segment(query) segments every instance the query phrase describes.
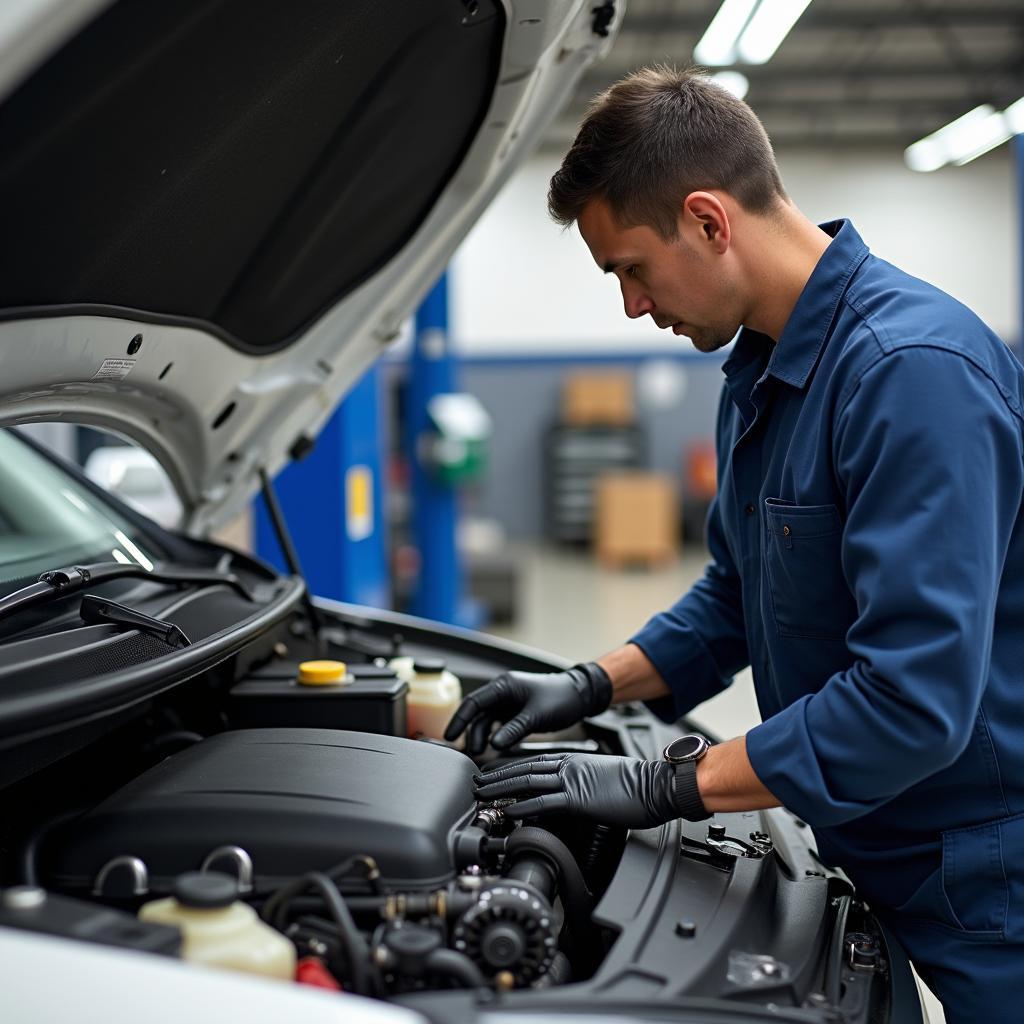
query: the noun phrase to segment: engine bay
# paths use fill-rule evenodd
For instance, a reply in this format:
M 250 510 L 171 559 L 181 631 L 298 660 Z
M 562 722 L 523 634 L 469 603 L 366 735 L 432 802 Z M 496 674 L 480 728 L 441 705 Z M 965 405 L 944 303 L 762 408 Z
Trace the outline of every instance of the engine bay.
M 147 920 L 141 908 L 172 899 L 197 872 L 230 883 L 231 899 L 289 942 L 296 981 L 405 1004 L 439 1019 L 457 1019 L 483 999 L 576 1001 L 599 993 L 608 1000 L 727 1000 L 735 1004 L 802 1008 L 821 1019 L 886 1020 L 896 971 L 883 932 L 846 880 L 817 861 L 810 830 L 782 809 L 717 815 L 708 823 L 677 822 L 631 833 L 583 819 L 510 820 L 499 803 L 478 804 L 472 794 L 476 771 L 540 751 L 574 750 L 655 758 L 679 728 L 661 723 L 642 705 L 619 705 L 567 732 L 527 740 L 501 758 L 491 749 L 477 760 L 432 738 L 407 736 L 406 685 L 391 667 L 395 656 L 444 659 L 469 691 L 505 668 L 552 669 L 530 654 L 390 616 L 371 621 L 335 609 L 316 644 L 298 612 L 231 659 L 144 703 L 63 758 L 51 758 L 7 787 L 0 925 L 191 960 L 187 932 Z M 326 654 L 349 664 L 346 687 L 297 687 L 294 680 L 303 657 Z

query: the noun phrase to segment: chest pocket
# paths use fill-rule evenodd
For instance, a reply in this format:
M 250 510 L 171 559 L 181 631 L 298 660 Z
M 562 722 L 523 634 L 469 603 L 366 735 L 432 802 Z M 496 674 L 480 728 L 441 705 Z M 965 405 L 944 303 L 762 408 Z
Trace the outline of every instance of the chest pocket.
M 856 604 L 843 576 L 841 564 L 842 521 L 836 505 L 803 506 L 768 497 L 765 501 L 766 525 L 765 562 L 773 616 L 780 635 L 786 636 L 841 640 L 856 616 Z

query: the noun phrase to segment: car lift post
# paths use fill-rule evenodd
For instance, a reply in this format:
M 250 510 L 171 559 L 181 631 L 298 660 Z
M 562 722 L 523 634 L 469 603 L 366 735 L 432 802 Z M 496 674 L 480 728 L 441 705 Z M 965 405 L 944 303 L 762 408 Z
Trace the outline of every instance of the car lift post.
M 433 395 L 456 392 L 456 361 L 450 345 L 449 330 L 448 276 L 445 272 L 424 299 L 416 313 L 414 343 L 405 390 L 405 432 L 403 443 L 408 460 L 412 510 L 411 514 L 412 540 L 419 553 L 420 565 L 409 609 L 412 614 L 452 624 L 465 624 L 462 613 L 463 574 L 456 543 L 457 509 L 457 489 L 432 475 L 423 442 L 432 430 L 427 408 Z
M 311 594 L 374 607 L 390 607 L 391 599 L 387 557 L 382 470 L 385 445 L 380 409 L 381 373 L 375 363 L 349 393 L 321 431 L 312 449 L 284 468 L 273 484 Z M 290 571 L 281 552 L 272 520 L 262 497 L 255 502 L 255 537 L 257 553 L 283 572 Z

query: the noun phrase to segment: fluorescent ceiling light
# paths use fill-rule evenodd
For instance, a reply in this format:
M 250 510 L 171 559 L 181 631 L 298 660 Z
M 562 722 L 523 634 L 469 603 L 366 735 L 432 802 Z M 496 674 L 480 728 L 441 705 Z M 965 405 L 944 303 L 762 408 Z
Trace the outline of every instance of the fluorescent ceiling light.
M 1024 98 L 1023 96 L 1004 110 L 1004 117 L 1006 122 L 1006 126 L 1012 133 L 1017 134 L 1024 133 Z
M 759 0 L 723 0 L 722 5 L 695 48 L 694 53 L 695 60 L 701 64 L 711 66 L 724 66 L 733 63 L 736 58 L 736 43 L 750 19 Z
M 993 111 L 971 134 L 958 140 L 962 148 L 952 161 L 960 167 L 1007 141 L 1014 133 L 1007 128 L 1004 113 Z
M 1009 122 L 1018 118 L 1019 101 L 1005 113 L 996 111 L 990 104 L 980 105 L 942 128 L 909 147 L 905 152 L 905 161 L 911 169 L 924 172 L 936 170 L 948 163 L 965 164 L 1009 139 L 1013 133 Z M 1024 114 L 1024 107 L 1020 107 L 1020 114 Z
M 771 58 L 809 4 L 811 0 L 762 0 L 739 39 L 736 50 L 741 61 L 751 64 L 764 64 Z
M 742 100 L 748 92 L 750 83 L 746 76 L 737 71 L 731 70 L 724 70 L 711 75 L 711 80 L 738 98 Z
M 709 66 L 726 66 L 739 60 L 752 64 L 763 64 L 769 60 L 809 4 L 811 0 L 723 0 L 720 8 L 694 50 L 694 58 L 698 63 Z
M 931 137 L 927 137 L 906 148 L 904 155 L 906 165 L 912 170 L 920 172 L 930 172 L 938 169 L 945 165 L 947 161 L 944 148 L 940 142 Z

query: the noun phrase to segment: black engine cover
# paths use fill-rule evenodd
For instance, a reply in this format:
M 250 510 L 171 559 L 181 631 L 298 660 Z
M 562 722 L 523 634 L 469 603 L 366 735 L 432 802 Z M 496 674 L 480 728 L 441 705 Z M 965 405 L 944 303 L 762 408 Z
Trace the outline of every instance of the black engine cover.
M 404 889 L 429 889 L 443 884 L 454 875 L 451 853 L 452 834 L 475 807 L 472 789 L 473 762 L 460 752 L 436 744 L 373 734 L 321 729 L 253 729 L 213 736 L 155 766 L 54 837 L 50 882 L 56 887 L 70 891 L 92 889 L 98 871 L 112 858 L 126 854 L 143 859 L 149 870 L 151 891 L 166 892 L 176 874 L 197 869 L 208 854 L 225 844 L 242 847 L 253 859 L 256 892 L 266 892 L 310 870 L 326 870 L 353 854 L 368 854 L 378 862 L 384 885 Z M 345 891 L 366 891 L 359 871 L 341 885 Z

